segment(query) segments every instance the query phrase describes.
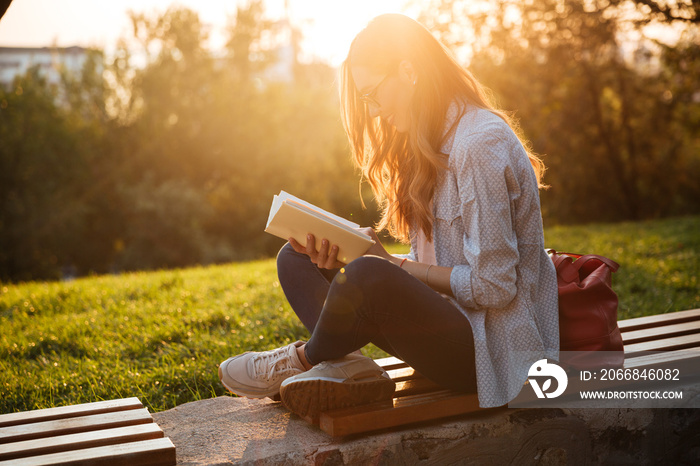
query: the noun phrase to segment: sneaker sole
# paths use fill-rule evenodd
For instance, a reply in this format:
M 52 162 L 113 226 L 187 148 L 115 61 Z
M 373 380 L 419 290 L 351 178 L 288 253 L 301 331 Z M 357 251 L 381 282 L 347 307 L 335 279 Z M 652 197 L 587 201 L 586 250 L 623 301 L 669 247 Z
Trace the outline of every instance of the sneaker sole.
M 383 377 L 372 381 L 350 382 L 340 382 L 325 378 L 296 381 L 282 386 L 280 390 L 281 401 L 289 410 L 301 417 L 314 423 L 318 423 L 321 412 L 342 408 L 348 408 L 365 404 L 392 399 L 395 391 L 395 383 L 389 379 Z

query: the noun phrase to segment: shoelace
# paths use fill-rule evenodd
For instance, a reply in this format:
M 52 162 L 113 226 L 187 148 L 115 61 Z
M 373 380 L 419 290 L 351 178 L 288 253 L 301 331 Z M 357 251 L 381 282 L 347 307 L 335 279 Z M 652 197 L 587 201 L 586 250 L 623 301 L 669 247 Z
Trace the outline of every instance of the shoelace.
M 276 350 L 263 352 L 252 358 L 254 373 L 254 378 L 262 378 L 267 381 L 278 376 L 295 369 L 291 356 L 290 347 L 284 347 Z M 295 350 L 292 346 L 291 350 Z

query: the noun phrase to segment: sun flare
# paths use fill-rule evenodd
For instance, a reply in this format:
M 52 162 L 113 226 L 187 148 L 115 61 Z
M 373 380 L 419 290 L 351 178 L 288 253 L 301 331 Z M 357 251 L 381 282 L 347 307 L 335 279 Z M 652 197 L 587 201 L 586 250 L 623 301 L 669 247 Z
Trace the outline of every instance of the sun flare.
M 378 15 L 389 12 L 400 13 L 406 13 L 405 0 L 385 0 L 381 2 L 370 0 L 340 1 L 313 0 L 268 0 L 267 4 L 270 14 L 288 14 L 292 24 L 301 29 L 303 34 L 303 40 L 302 47 L 305 60 L 324 59 L 335 65 L 339 64 L 345 57 L 355 35 L 373 18 Z
M 245 7 L 250 0 L 213 0 L 205 2 L 198 0 L 128 0 L 101 5 L 89 0 L 68 0 L 58 3 L 47 0 L 14 0 L 0 23 L 0 45 L 40 47 L 45 46 L 83 46 L 104 48 L 109 52 L 115 45 L 120 37 L 130 34 L 129 10 L 149 14 L 162 13 L 171 6 L 178 5 L 194 10 L 209 29 L 209 46 L 214 50 L 222 48 L 227 41 L 225 30 L 229 17 L 235 14 L 238 7 Z M 355 35 L 375 16 L 388 12 L 405 12 L 407 0 L 337 0 L 264 0 L 265 17 L 273 21 L 287 20 L 302 32 L 302 61 L 321 60 L 336 66 L 343 60 Z M 35 11 L 43 11 L 43 15 L 37 15 Z

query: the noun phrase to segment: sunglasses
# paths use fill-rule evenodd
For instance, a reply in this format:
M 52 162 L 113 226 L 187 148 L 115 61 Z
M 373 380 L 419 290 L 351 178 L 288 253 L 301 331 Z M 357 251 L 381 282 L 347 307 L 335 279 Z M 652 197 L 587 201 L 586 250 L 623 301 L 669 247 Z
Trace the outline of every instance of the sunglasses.
M 361 95 L 360 98 L 361 101 L 368 105 L 373 105 L 377 107 L 381 107 L 381 105 L 376 98 L 376 94 L 378 90 L 391 74 L 387 74 L 370 92 Z

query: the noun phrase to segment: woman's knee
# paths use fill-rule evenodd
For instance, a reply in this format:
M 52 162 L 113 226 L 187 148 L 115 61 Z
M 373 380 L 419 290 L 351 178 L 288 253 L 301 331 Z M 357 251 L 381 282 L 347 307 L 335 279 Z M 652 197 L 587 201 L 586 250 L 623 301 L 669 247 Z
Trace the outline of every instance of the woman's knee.
M 362 256 L 346 265 L 341 271 L 347 281 L 361 288 L 365 289 L 376 285 L 381 286 L 385 285 L 390 274 L 395 271 L 395 266 L 387 260 L 376 256 Z
M 298 274 L 303 260 L 308 260 L 308 256 L 305 256 L 296 252 L 288 242 L 279 250 L 276 260 L 278 278 L 283 287 L 289 282 L 293 282 L 295 279 L 294 277 Z
M 301 255 L 294 250 L 290 243 L 286 243 L 280 250 L 277 255 L 276 261 L 278 270 L 280 269 L 280 267 L 284 268 L 292 264 L 296 261 L 298 261 Z
M 349 273 L 356 273 L 363 274 L 370 271 L 381 269 L 387 265 L 392 265 L 389 261 L 377 256 L 367 255 L 369 256 L 362 256 L 356 259 L 345 266 L 346 271 Z

